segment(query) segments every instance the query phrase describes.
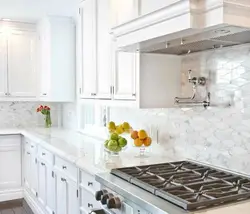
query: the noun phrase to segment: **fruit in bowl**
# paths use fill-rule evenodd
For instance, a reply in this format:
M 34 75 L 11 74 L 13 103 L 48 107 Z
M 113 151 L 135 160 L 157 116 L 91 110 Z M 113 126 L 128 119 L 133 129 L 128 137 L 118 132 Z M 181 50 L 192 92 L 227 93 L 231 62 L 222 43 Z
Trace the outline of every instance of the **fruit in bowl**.
M 131 133 L 131 137 L 134 141 L 134 145 L 137 147 L 143 147 L 141 146 L 149 147 L 152 143 L 152 139 L 150 138 L 145 130 L 141 130 L 137 131 L 133 130 Z
M 126 133 L 130 133 L 131 128 L 132 129 L 129 123 L 127 122 L 123 122 L 122 124 L 116 125 L 115 122 L 111 121 L 108 123 L 108 127 L 109 133 L 117 133 L 118 135 Z
M 120 136 L 116 133 L 112 133 L 110 136 L 110 138 L 104 142 L 104 145 L 107 151 L 111 152 L 118 153 L 123 149 L 125 148 L 127 144 L 127 140 L 124 138 Z

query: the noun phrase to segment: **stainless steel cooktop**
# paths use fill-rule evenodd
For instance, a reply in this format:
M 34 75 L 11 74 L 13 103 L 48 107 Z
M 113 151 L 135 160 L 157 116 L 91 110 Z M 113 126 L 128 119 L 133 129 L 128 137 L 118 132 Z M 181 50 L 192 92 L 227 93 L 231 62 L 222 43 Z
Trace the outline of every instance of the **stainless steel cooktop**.
M 250 178 L 231 173 L 188 161 L 181 161 L 177 162 L 174 162 L 159 164 L 113 169 L 110 173 L 121 178 L 132 184 L 133 184 L 151 193 L 186 210 L 195 210 L 217 206 L 223 204 L 236 202 L 248 199 L 250 198 Z

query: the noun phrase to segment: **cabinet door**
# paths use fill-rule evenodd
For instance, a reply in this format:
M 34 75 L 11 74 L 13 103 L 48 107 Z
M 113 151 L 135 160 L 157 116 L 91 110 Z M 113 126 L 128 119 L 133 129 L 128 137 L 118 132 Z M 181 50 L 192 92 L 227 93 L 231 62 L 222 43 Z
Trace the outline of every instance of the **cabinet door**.
M 110 99 L 111 97 L 111 79 L 112 81 L 111 73 L 112 69 L 111 62 L 111 46 L 110 23 L 110 9 L 109 0 L 98 0 L 97 13 L 97 71 L 96 80 L 97 84 L 96 89 L 97 90 L 96 97 L 106 99 L 104 98 Z
M 94 98 L 96 94 L 96 40 L 97 42 L 96 35 L 96 10 L 97 12 L 96 0 L 87 0 L 82 3 L 82 7 L 80 8 L 81 14 L 81 32 L 82 38 L 82 68 L 81 83 L 82 81 L 81 88 L 82 88 L 81 93 L 81 97 L 84 98 Z
M 136 64 L 137 58 L 137 54 L 135 53 L 120 52 L 116 52 L 115 55 L 115 63 L 114 70 L 115 68 L 114 75 L 115 80 L 114 83 L 114 99 L 133 100 L 137 99 L 136 98 L 136 80 L 137 62 Z
M 34 153 L 33 155 L 31 151 L 31 159 L 30 172 L 31 170 L 30 177 L 30 189 L 33 194 L 37 196 L 38 188 L 38 174 L 37 159 Z
M 56 178 L 56 203 L 57 213 L 64 214 L 75 214 L 79 213 L 78 199 L 77 194 L 77 184 L 73 181 L 64 177 L 65 176 L 57 175 Z
M 4 35 L 0 32 L 0 96 L 5 96 L 7 92 L 7 40 L 6 40 Z
M 56 175 L 56 213 L 61 214 L 68 214 L 67 211 L 68 207 L 67 203 L 68 199 L 67 200 L 68 195 L 67 188 L 67 184 L 66 179 L 59 175 Z
M 31 156 L 30 151 L 29 151 L 24 148 L 23 158 L 23 162 L 24 178 L 24 186 L 28 189 L 30 189 L 31 172 L 30 170 L 31 166 Z
M 38 163 L 38 199 L 40 203 L 41 203 L 44 208 L 46 204 L 46 182 L 47 172 L 45 163 L 43 163 L 42 161 Z
M 51 166 L 47 165 L 46 170 L 46 197 L 47 201 L 46 206 L 46 210 L 51 214 L 55 211 L 55 198 L 56 192 L 55 179 L 54 172 Z
M 0 136 L 0 192 L 8 191 L 9 190 L 14 189 L 21 188 L 21 157 L 20 140 L 18 135 L 17 137 L 11 136 Z
M 49 96 L 50 89 L 51 85 L 51 78 L 50 74 L 51 70 L 50 63 L 51 65 L 51 49 L 50 45 L 51 40 L 50 35 L 50 30 L 49 26 L 51 26 L 45 21 L 44 21 L 40 23 L 39 28 L 39 35 L 40 33 L 39 40 L 39 55 L 40 59 L 39 61 L 40 73 L 39 77 L 40 85 L 40 90 L 39 92 L 41 97 L 45 97 Z
M 20 32 L 22 31 L 11 34 L 8 38 L 8 79 L 9 85 L 8 83 L 9 92 L 11 96 L 20 97 L 36 97 L 36 71 L 35 67 L 36 55 L 35 47 L 36 39 L 35 33 L 29 32 Z

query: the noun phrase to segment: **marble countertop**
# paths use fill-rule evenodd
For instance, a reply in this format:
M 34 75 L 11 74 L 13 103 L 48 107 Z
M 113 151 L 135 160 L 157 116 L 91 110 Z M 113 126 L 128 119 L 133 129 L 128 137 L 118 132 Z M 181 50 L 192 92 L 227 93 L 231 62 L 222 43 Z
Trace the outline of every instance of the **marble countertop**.
M 74 164 L 81 169 L 86 171 L 93 175 L 97 173 L 107 172 L 114 168 L 132 166 L 166 162 L 171 161 L 182 160 L 185 158 L 176 156 L 172 157 L 154 152 L 160 149 L 157 144 L 150 147 L 148 152 L 146 153 L 147 157 L 145 158 L 141 158 L 137 157 L 139 153 L 139 149 L 132 146 L 132 144 L 124 151 L 118 156 L 109 156 L 104 150 L 103 144 L 103 140 L 97 139 L 98 138 L 89 137 L 78 132 L 66 129 L 50 128 L 51 129 L 39 128 L 35 128 L 31 129 L 0 129 L 0 135 L 6 135 L 21 134 L 57 155 L 70 162 Z

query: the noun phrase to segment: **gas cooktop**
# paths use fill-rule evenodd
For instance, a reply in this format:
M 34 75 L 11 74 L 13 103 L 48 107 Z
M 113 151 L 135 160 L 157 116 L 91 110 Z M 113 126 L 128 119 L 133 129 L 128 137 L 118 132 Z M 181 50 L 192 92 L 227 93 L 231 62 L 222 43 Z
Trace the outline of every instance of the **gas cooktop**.
M 218 206 L 222 204 L 235 202 L 243 200 L 250 199 L 250 178 L 231 173 L 188 161 L 180 161 L 178 162 L 174 162 L 159 164 L 113 169 L 111 173 L 155 195 L 181 207 L 186 210 L 193 210 L 211 207 L 214 206 Z

